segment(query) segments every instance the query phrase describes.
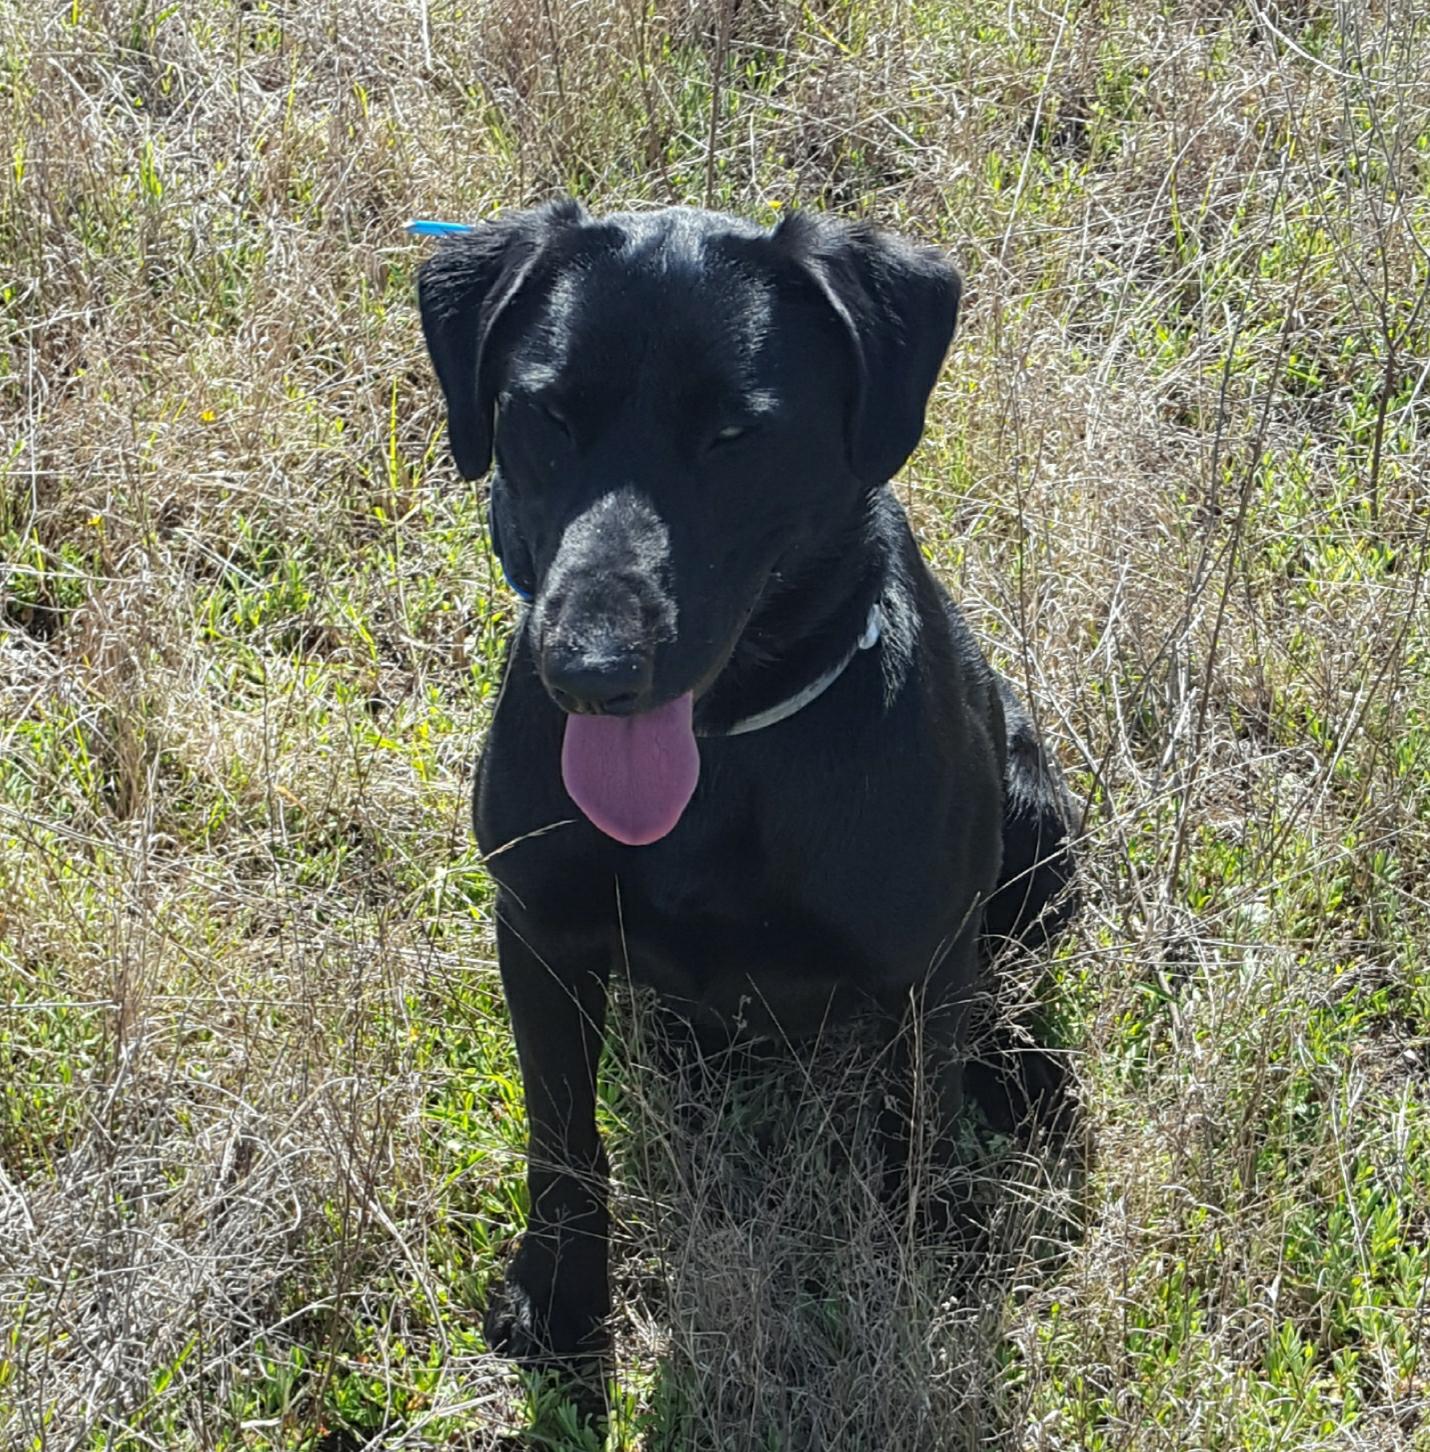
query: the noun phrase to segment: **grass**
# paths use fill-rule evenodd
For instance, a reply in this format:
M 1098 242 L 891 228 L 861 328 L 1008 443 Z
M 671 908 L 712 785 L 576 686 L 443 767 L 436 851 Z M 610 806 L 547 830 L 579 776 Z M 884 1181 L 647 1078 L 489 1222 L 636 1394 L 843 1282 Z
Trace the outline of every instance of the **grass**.
M 1409 3 L 991 5 L 982 0 L 392 1 L 0 4 L 0 1243 L 0 1445 L 17 1449 L 664 1448 L 1430 1448 L 1430 580 L 1430 23 Z M 701 1129 L 675 1117 L 636 1002 L 623 1012 L 603 1110 L 617 1159 L 619 1357 L 608 1429 L 486 1354 L 476 1309 L 523 1211 L 521 1092 L 494 973 L 489 888 L 466 830 L 466 793 L 514 606 L 487 554 L 481 498 L 451 468 L 413 304 L 408 214 L 477 218 L 563 188 L 599 207 L 703 201 L 769 221 L 796 204 L 871 216 L 947 247 L 967 275 L 966 315 L 921 448 L 894 486 L 993 655 L 1021 681 L 1087 802 L 1084 914 L 1049 963 L 1023 966 L 1077 1072 L 1087 1170 L 970 1117 L 959 1177 L 973 1207 L 968 1236 L 922 1249 L 863 1195 L 861 1094 L 877 1069 L 846 1044 L 730 1092 Z

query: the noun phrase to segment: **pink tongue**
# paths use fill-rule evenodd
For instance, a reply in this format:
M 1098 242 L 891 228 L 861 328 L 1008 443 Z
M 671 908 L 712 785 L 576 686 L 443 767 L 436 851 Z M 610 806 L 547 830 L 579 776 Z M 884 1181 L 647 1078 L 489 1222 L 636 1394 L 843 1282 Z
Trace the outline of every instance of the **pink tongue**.
M 695 790 L 699 773 L 699 754 L 692 727 L 693 696 L 689 693 L 652 711 L 630 716 L 570 715 L 566 722 L 562 754 L 562 773 L 567 792 L 594 825 L 609 836 L 629 846 L 647 845 L 666 835 L 676 825 Z

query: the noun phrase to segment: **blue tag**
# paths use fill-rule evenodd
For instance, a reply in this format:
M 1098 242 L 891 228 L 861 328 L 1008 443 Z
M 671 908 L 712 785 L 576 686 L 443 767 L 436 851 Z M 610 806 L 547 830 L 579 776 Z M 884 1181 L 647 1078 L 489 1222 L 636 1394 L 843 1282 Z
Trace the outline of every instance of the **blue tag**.
M 414 218 L 404 224 L 404 230 L 412 235 L 437 237 L 468 233 L 474 230 L 471 224 Z

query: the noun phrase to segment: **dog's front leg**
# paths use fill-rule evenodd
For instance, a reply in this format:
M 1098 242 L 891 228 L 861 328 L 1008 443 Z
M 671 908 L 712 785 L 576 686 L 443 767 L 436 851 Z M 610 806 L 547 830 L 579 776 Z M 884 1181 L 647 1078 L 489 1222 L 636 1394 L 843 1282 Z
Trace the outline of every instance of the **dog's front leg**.
M 529 1124 L 528 1155 L 529 1218 L 527 1230 L 499 1288 L 490 1298 L 483 1326 L 489 1346 L 526 1366 L 536 1368 L 570 1366 L 597 1356 L 605 1346 L 605 1320 L 609 1312 L 607 1162 L 595 1125 L 596 1074 L 604 1027 L 608 963 L 587 939 L 579 944 L 532 938 L 511 902 L 498 900 L 498 947 L 501 973 L 522 1071 Z

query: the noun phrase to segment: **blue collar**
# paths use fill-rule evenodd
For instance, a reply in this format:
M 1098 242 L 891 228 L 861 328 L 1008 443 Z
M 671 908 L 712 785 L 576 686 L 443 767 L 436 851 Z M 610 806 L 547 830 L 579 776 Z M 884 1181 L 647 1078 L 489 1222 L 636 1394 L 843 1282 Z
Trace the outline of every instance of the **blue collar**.
M 735 722 L 722 733 L 728 737 L 762 730 L 796 714 L 821 696 L 839 679 L 858 653 L 872 649 L 880 640 L 883 628 L 883 612 L 877 600 L 870 608 L 864 629 L 857 641 L 837 663 L 803 688 L 770 708 Z
M 534 598 L 532 594 L 521 587 L 512 577 L 502 557 L 498 554 L 498 560 L 506 583 L 519 600 L 526 604 L 531 604 Z

